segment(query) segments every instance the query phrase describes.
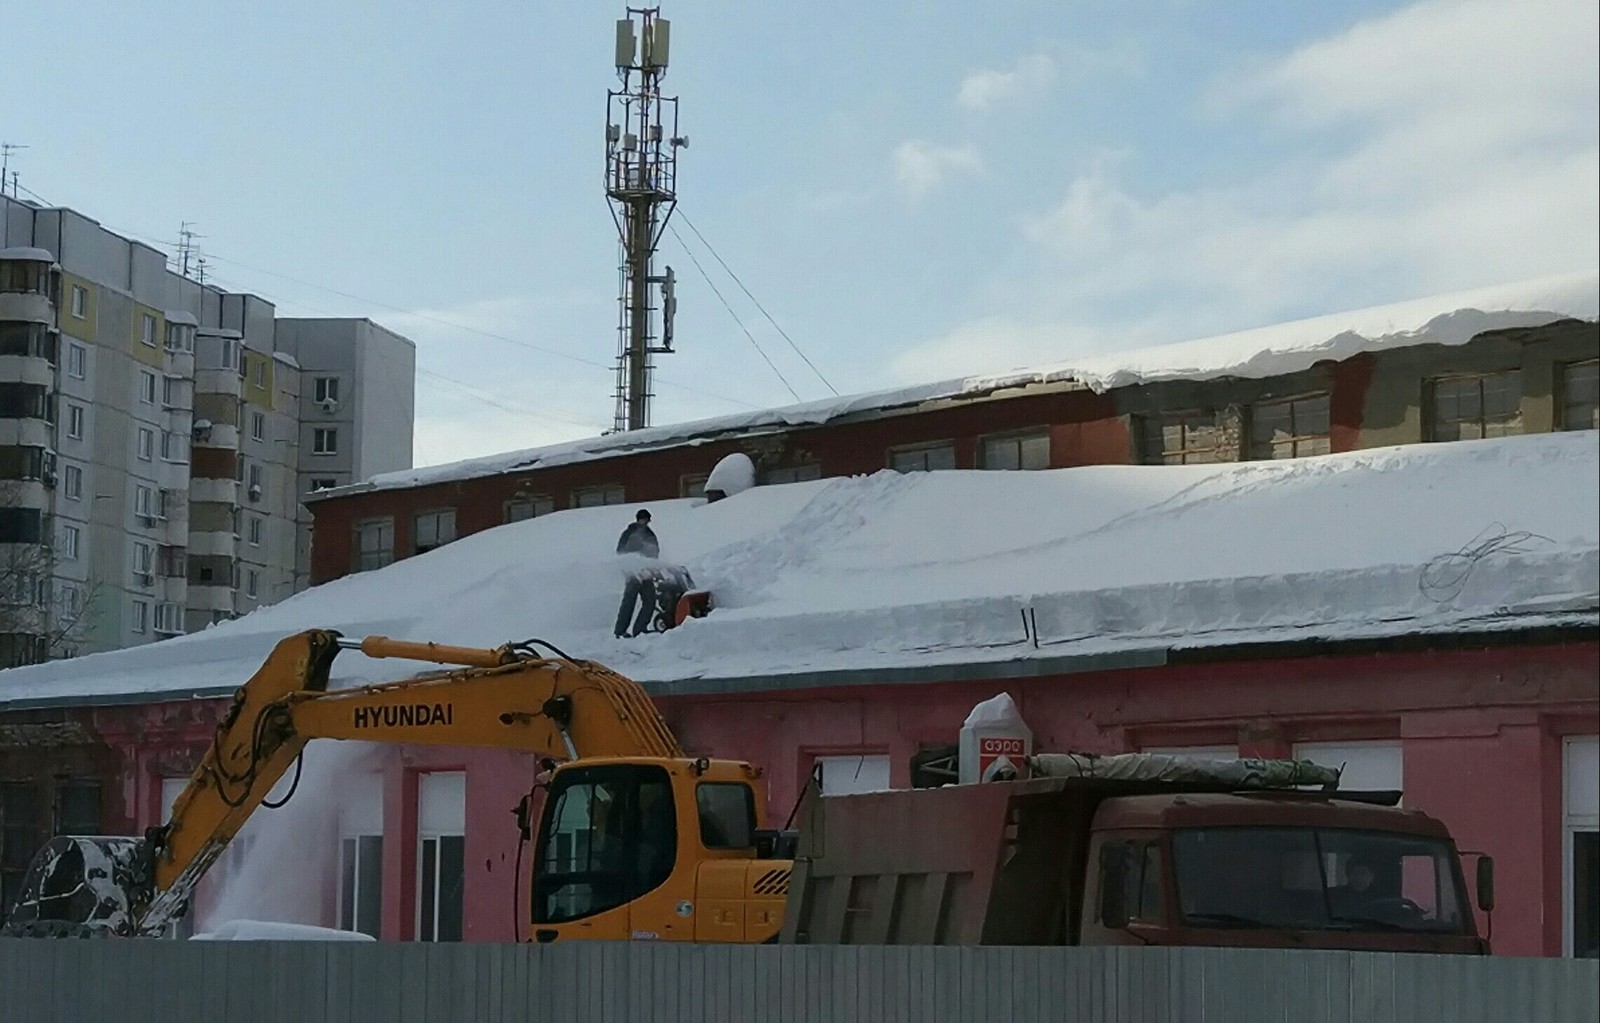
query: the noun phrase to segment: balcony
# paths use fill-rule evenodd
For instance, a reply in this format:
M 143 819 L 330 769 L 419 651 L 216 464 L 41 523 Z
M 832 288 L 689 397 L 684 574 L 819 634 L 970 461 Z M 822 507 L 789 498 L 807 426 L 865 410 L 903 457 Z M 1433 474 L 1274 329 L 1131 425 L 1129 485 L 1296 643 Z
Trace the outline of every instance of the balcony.
M 239 538 L 230 531 L 220 532 L 204 532 L 190 531 L 187 536 L 188 552 L 190 557 L 211 556 L 232 557 L 236 554 Z
M 0 446 L 14 446 L 54 448 L 55 426 L 44 418 L 0 418 Z
M 55 318 L 53 306 L 48 296 L 36 293 L 0 292 L 0 320 L 24 321 L 46 323 L 53 323 Z
M 194 370 L 195 390 L 197 394 L 214 394 L 238 397 L 242 392 L 242 381 L 236 369 L 204 369 L 198 368 Z
M 190 584 L 187 588 L 187 598 L 186 605 L 188 609 L 209 612 L 223 611 L 231 615 L 235 610 L 235 592 L 231 586 L 210 584 Z
M 55 381 L 55 368 L 49 359 L 38 355 L 0 355 L 0 380 L 37 386 L 52 387 Z
M 158 485 L 162 490 L 185 491 L 190 485 L 190 467 L 188 462 L 171 462 L 163 460 L 158 462 L 156 475 Z
M 192 379 L 196 374 L 194 353 L 169 348 L 164 350 L 163 371 L 166 376 L 188 379 Z
M 191 477 L 188 486 L 189 497 L 191 504 L 205 503 L 222 504 L 233 506 L 239 504 L 239 482 L 231 478 L 221 479 L 198 477 Z
M 239 450 L 239 431 L 235 425 L 227 423 L 215 423 L 196 415 L 192 430 L 193 446 L 198 447 L 231 450 Z

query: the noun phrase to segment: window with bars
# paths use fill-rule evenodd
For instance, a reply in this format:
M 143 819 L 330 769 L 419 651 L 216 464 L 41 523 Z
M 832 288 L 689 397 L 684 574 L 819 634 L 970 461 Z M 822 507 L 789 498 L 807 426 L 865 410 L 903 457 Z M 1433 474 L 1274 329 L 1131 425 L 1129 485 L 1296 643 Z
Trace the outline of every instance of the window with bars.
M 577 508 L 613 505 L 624 503 L 624 488 L 616 484 L 575 489 L 572 494 L 572 506 Z
M 1237 453 L 1226 448 L 1223 429 L 1219 424 L 1215 413 L 1206 410 L 1141 417 L 1139 434 L 1141 462 L 1145 464 L 1204 464 L 1233 461 Z
M 784 466 L 762 469 L 760 475 L 760 480 L 763 485 L 773 485 L 821 479 L 821 465 L 814 462 L 790 466 Z
M 987 470 L 1028 470 L 1047 469 L 1050 465 L 1050 436 L 1046 429 L 1019 434 L 985 437 L 981 443 L 981 466 Z
M 553 499 L 546 495 L 535 495 L 527 497 L 517 497 L 505 503 L 505 522 L 517 522 L 553 512 Z
M 358 522 L 355 528 L 355 571 L 367 571 L 383 567 L 393 562 L 394 528 L 392 516 Z
M 1287 399 L 1254 403 L 1249 410 L 1250 434 L 1250 458 L 1255 459 L 1272 459 L 1327 454 L 1330 450 L 1330 400 L 1326 392 Z
M 1588 360 L 1559 366 L 1559 394 L 1560 406 L 1558 423 L 1561 430 L 1580 430 L 1600 428 L 1600 360 Z
M 950 470 L 956 467 L 954 442 L 943 442 L 938 444 L 911 446 L 891 449 L 889 453 L 889 468 L 899 472 Z
M 421 554 L 448 543 L 456 538 L 456 514 L 454 508 L 430 511 L 418 514 L 414 521 L 413 542 L 415 553 Z
M 1520 371 L 1513 370 L 1489 374 L 1439 378 L 1431 381 L 1430 420 L 1429 440 L 1450 441 L 1517 435 L 1524 432 L 1520 406 L 1521 396 Z

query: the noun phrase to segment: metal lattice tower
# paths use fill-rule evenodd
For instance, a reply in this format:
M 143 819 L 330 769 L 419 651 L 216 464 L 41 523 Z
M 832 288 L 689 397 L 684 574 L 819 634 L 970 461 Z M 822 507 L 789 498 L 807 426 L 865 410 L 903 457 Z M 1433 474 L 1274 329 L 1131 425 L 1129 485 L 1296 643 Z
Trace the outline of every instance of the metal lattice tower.
M 606 191 L 621 245 L 618 345 L 613 431 L 640 429 L 649 425 L 653 355 L 672 352 L 675 279 L 670 267 L 659 277 L 652 270 L 657 246 L 676 203 L 676 151 L 688 145 L 688 139 L 678 134 L 676 97 L 663 97 L 660 86 L 668 64 L 670 23 L 659 15 L 659 8 L 628 9 L 628 18 L 617 21 L 615 62 L 621 86 L 608 92 Z M 652 287 L 659 289 L 660 305 L 652 304 Z M 659 334 L 654 322 L 660 309 Z

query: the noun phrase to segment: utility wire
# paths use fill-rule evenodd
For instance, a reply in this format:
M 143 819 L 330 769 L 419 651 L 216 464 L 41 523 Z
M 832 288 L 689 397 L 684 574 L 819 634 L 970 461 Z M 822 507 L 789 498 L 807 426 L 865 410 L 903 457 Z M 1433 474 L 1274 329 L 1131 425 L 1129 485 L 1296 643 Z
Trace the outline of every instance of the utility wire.
M 779 378 L 798 404 L 803 400 L 768 356 L 711 279 L 692 251 L 683 242 L 675 227 L 669 221 L 668 226 L 683 249 L 715 295 L 767 364 Z
M 678 215 L 728 274 L 796 353 L 835 396 L 840 395 L 838 391 L 767 311 L 732 270 L 723 260 L 714 248 L 693 223 L 680 209 Z M 679 237 L 680 246 L 683 240 Z

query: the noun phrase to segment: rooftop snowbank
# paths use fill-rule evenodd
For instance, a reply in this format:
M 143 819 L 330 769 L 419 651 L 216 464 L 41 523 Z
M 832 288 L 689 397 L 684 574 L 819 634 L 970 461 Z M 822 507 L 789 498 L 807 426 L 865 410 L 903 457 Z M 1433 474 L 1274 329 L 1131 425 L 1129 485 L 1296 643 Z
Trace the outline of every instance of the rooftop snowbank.
M 1590 271 L 1334 314 L 1153 348 L 951 380 L 645 429 L 378 475 L 365 482 L 320 492 L 319 497 L 453 481 L 661 448 L 724 433 L 820 424 L 850 413 L 984 393 L 1004 388 L 1075 381 L 1097 392 L 1152 381 L 1230 377 L 1258 378 L 1299 371 L 1325 360 L 1342 360 L 1362 352 L 1424 344 L 1459 345 L 1486 331 L 1537 326 L 1565 319 L 1600 320 L 1600 273 Z
M 908 668 L 1253 642 L 1495 628 L 1596 617 L 1600 599 L 1600 463 L 1594 431 L 1435 445 L 1414 445 L 1296 460 L 1179 467 L 1103 466 L 1036 472 L 961 471 L 867 476 L 755 488 L 714 504 L 676 500 L 650 504 L 664 559 L 688 565 L 697 584 L 714 591 L 717 611 L 665 634 L 616 641 L 610 632 L 622 584 L 615 539 L 634 514 L 632 505 L 566 511 L 489 530 L 378 571 L 346 577 L 204 632 L 134 649 L 0 672 L 0 702 L 226 692 L 251 675 L 278 639 L 309 627 L 483 646 L 534 636 L 668 690 L 685 681 L 866 668 Z M 407 667 L 346 652 L 334 666 L 336 685 L 398 677 Z M 1023 633 L 1019 609 L 1033 608 L 1039 643 Z

